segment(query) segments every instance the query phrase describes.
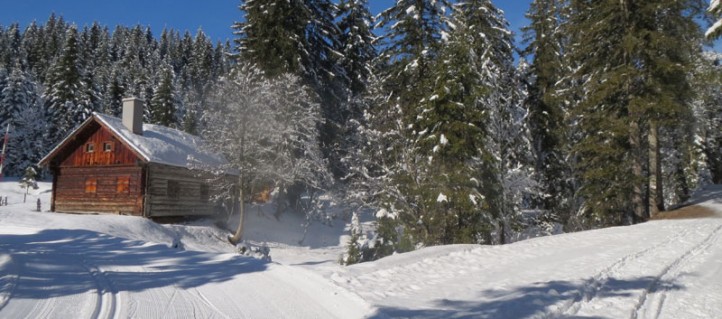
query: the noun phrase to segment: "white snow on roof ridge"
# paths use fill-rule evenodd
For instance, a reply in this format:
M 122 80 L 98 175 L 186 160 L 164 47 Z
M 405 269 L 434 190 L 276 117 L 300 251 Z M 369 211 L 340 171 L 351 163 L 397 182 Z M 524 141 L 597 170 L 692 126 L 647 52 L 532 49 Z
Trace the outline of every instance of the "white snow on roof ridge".
M 93 116 L 106 126 L 127 145 L 137 152 L 145 161 L 179 167 L 207 169 L 221 169 L 228 163 L 223 157 L 206 150 L 203 140 L 199 137 L 165 126 L 144 123 L 142 135 L 134 134 L 128 129 L 123 124 L 121 119 L 94 111 Z

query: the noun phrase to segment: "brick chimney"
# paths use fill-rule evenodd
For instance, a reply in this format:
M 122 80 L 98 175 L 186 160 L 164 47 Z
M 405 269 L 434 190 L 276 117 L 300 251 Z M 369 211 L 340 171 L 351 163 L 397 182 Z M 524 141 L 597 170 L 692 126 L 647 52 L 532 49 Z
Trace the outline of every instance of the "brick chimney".
M 133 133 L 138 135 L 142 135 L 143 104 L 141 100 L 135 97 L 123 98 L 122 122 L 126 128 L 127 128 Z

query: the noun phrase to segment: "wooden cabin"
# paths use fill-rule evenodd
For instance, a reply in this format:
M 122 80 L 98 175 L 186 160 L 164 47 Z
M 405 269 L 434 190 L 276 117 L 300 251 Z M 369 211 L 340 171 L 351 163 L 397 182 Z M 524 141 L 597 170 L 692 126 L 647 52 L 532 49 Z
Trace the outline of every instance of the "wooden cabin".
M 94 113 L 40 161 L 40 166 L 48 166 L 53 175 L 51 210 L 59 212 L 125 214 L 152 218 L 161 217 L 197 216 L 212 215 L 218 210 L 210 199 L 213 193 L 220 191 L 219 178 L 209 171 L 222 171 L 227 162 L 220 156 L 204 150 L 203 141 L 198 137 L 173 129 L 157 125 L 142 124 L 143 104 L 136 98 L 123 99 L 123 119 L 98 113 Z M 234 173 L 225 173 L 224 181 L 228 181 Z

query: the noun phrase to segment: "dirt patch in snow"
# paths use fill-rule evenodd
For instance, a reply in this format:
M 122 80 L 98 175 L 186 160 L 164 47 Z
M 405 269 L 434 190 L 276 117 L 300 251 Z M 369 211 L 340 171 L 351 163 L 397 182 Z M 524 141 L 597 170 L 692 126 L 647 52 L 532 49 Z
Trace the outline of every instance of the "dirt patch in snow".
M 663 212 L 651 218 L 653 220 L 676 219 L 687 219 L 702 218 L 706 218 L 721 217 L 716 214 L 714 210 L 703 206 L 695 205 L 687 206 L 673 211 Z

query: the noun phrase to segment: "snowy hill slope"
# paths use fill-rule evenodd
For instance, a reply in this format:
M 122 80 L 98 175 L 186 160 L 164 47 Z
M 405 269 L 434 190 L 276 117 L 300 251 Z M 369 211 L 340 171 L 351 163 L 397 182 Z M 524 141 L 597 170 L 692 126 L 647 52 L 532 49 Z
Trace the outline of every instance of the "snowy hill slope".
M 335 273 L 332 278 L 342 286 L 358 294 L 379 308 L 379 313 L 393 317 L 436 318 L 544 318 L 553 317 L 604 318 L 722 318 L 722 223 L 722 189 L 715 188 L 701 196 L 707 199 L 700 204 L 713 210 L 719 215 L 706 219 L 672 220 L 654 221 L 630 227 L 620 227 L 534 239 L 503 246 L 480 247 L 467 245 L 429 248 L 407 254 L 393 256 L 374 263 L 356 265 Z
M 0 206 L 0 318 L 127 318 L 189 317 L 222 318 L 356 318 L 365 317 L 470 318 L 722 318 L 722 195 L 722 187 L 711 188 L 692 201 L 718 215 L 708 219 L 660 220 L 638 225 L 533 239 L 503 246 L 463 245 L 432 247 L 346 268 L 335 263 L 343 249 L 345 225 L 340 218 L 331 225 L 313 224 L 304 236 L 301 217 L 284 213 L 278 221 L 267 213 L 250 210 L 247 228 L 250 241 L 269 244 L 274 261 L 269 263 L 233 254 L 234 248 L 222 241 L 227 232 L 212 226 L 212 221 L 201 221 L 188 225 L 159 225 L 141 218 L 105 215 L 89 216 L 31 212 L 38 195 L 47 209 L 49 194 L 46 183 L 23 204 L 22 191 L 14 182 L 0 182 L 0 195 L 9 197 L 10 206 Z M 179 243 L 185 250 L 171 248 Z

